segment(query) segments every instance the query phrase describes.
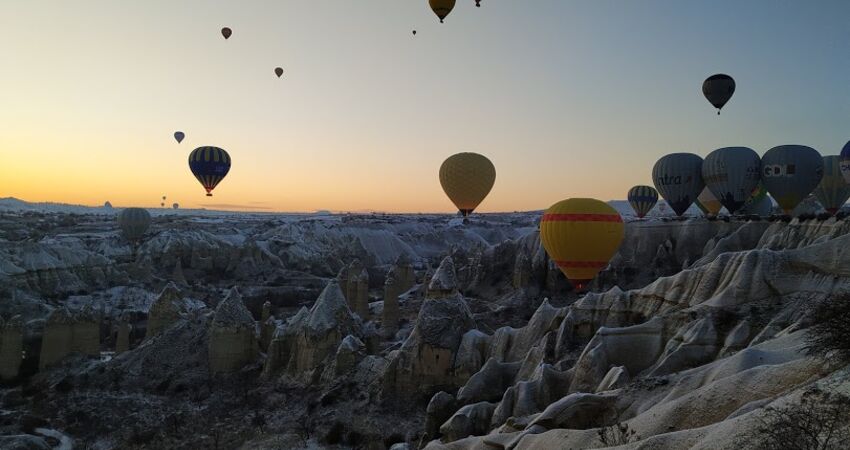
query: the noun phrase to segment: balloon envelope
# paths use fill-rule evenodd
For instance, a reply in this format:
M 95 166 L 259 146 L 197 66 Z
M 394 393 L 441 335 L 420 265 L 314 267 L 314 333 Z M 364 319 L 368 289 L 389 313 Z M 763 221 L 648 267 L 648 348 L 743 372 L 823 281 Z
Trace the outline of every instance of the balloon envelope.
M 714 107 L 718 109 L 718 115 L 722 108 L 734 94 L 736 85 L 733 78 L 725 74 L 715 74 L 706 79 L 703 83 L 702 90 L 705 97 Z
M 653 187 L 640 185 L 631 188 L 628 193 L 628 200 L 630 204 L 639 218 L 643 218 L 654 207 L 658 200 L 658 193 Z
M 185 137 L 185 135 L 182 131 L 178 131 L 174 133 L 174 137 L 178 144 L 182 142 Z
M 117 220 L 122 233 L 127 240 L 131 242 L 136 242 L 140 240 L 148 229 L 151 223 L 151 217 L 147 210 L 140 208 L 125 208 L 119 215 Z
M 686 153 L 673 153 L 665 156 L 658 160 L 653 169 L 653 181 L 657 190 L 679 217 L 688 209 L 705 187 L 702 178 L 702 158 L 694 154 Z
M 818 186 L 823 176 L 823 158 L 815 149 L 800 145 L 782 145 L 770 149 L 762 158 L 762 183 L 786 214 L 790 214 L 792 210 Z
M 229 172 L 231 165 L 231 160 L 229 154 L 224 150 L 220 148 L 211 146 L 198 147 L 189 154 L 189 165 L 192 172 L 205 189 L 208 196 L 212 196 L 211 192 Z
M 702 166 L 702 178 L 706 185 L 717 200 L 732 214 L 739 210 L 750 197 L 760 181 L 761 159 L 754 150 L 744 147 L 724 147 L 711 152 L 704 160 Z
M 814 195 L 821 204 L 830 214 L 835 215 L 840 208 L 845 204 L 850 196 L 850 185 L 845 180 L 841 172 L 841 157 L 832 155 L 823 157 L 824 167 L 823 176 L 818 186 L 814 191 Z
M 230 39 L 229 38 L 232 34 L 232 30 L 229 28 L 228 27 L 224 27 L 221 31 L 222 36 L 226 39 Z
M 279 79 L 283 74 L 284 72 L 282 68 L 281 67 L 277 67 L 276 69 L 275 67 L 275 73 Z
M 569 280 L 580 290 L 590 281 L 607 265 L 620 246 L 624 235 L 624 227 L 622 219 L 615 209 L 603 202 L 595 199 L 575 198 L 558 202 L 545 211 L 540 223 L 540 239 L 547 253 Z
M 696 204 L 705 215 L 710 216 L 717 216 L 720 212 L 723 206 L 721 202 L 719 201 L 708 187 L 705 187 L 698 197 L 697 196 Z
M 489 159 L 482 155 L 475 153 L 466 152 L 452 155 L 443 162 L 439 171 L 439 177 L 442 188 L 464 217 L 468 216 L 486 197 L 494 185 L 496 174 L 495 167 Z
M 432 10 L 438 17 L 442 23 L 452 10 L 456 4 L 456 0 L 429 0 L 429 4 Z
M 179 209 L 179 204 L 177 203 L 173 203 L 172 208 L 175 210 Z
M 840 168 L 841 172 L 844 177 L 846 182 L 850 184 L 850 140 L 844 146 L 840 154 L 841 158 L 841 164 Z

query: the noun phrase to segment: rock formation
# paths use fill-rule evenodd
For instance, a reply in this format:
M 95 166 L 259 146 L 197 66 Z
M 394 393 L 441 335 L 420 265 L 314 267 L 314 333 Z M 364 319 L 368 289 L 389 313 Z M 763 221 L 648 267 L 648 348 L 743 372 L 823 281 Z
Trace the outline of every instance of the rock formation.
M 356 337 L 361 335 L 359 323 L 349 308 L 339 283 L 336 279 L 332 279 L 320 295 L 310 310 L 303 309 L 276 330 L 275 335 L 269 347 L 268 358 L 263 372 L 269 377 L 282 369 L 290 376 L 308 380 L 314 376 L 314 372 L 321 367 L 328 357 L 335 355 L 343 338 L 349 335 Z
M 257 340 L 255 335 L 256 326 L 252 316 L 244 304 L 242 298 L 235 286 L 230 291 L 225 299 L 217 306 L 213 320 L 210 326 L 208 353 L 211 373 L 225 373 L 237 371 L 256 359 L 258 348 Z
M 174 283 L 168 283 L 150 307 L 148 318 L 147 329 L 145 339 L 149 339 L 155 336 L 165 329 L 177 322 L 181 317 L 181 309 L 179 302 L 182 298 L 182 294 Z
M 13 316 L 4 324 L 0 317 L 0 330 L 2 330 L 2 334 L 0 334 L 0 380 L 8 380 L 15 379 L 18 375 L 22 361 L 23 343 L 23 322 L 20 316 Z
M 441 262 L 438 268 L 429 281 L 426 297 L 430 298 L 440 298 L 452 296 L 458 292 L 458 283 L 453 260 L 451 256 L 447 256 Z
M 39 369 L 43 369 L 56 363 L 72 352 L 73 344 L 73 319 L 69 311 L 64 308 L 57 308 L 48 316 L 43 333 L 39 365 Z
M 128 351 L 130 347 L 130 339 L 131 325 L 127 321 L 121 320 L 118 324 L 117 328 L 115 350 L 116 354 L 119 354 Z
M 385 336 L 389 337 L 395 334 L 398 329 L 399 317 L 399 296 L 401 293 L 401 286 L 396 276 L 395 266 L 388 271 L 385 281 L 384 287 L 382 319 L 382 329 Z

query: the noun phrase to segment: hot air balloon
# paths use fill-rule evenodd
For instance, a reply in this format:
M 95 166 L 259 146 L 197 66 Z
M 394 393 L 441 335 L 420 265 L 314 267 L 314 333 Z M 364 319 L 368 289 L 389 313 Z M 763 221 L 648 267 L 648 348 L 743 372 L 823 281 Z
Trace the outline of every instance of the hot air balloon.
M 773 203 L 762 183 L 760 181 L 750 197 L 745 203 L 739 211 L 739 214 L 750 215 L 768 216 L 772 214 Z M 767 199 L 766 203 L 769 207 L 765 209 L 765 199 Z
M 476 6 L 476 7 L 480 7 L 481 0 L 475 0 Z
M 439 171 L 439 178 L 443 190 L 465 218 L 483 201 L 494 185 L 496 174 L 495 168 L 491 161 L 482 155 L 475 153 L 464 152 L 453 155 L 446 159 L 442 164 Z
M 697 198 L 695 203 L 704 214 L 709 217 L 714 217 L 718 215 L 723 207 L 722 203 L 718 200 L 709 188 L 705 187 Z
M 840 168 L 841 172 L 844 177 L 846 182 L 850 184 L 850 140 L 844 146 L 840 154 L 841 158 L 841 164 Z
M 178 144 L 182 142 L 185 137 L 185 135 L 182 131 L 178 131 L 174 133 L 174 137 Z
M 165 203 L 163 202 L 161 202 L 161 207 L 165 208 L 163 207 L 165 207 Z
M 232 31 L 230 28 L 226 27 L 225 27 L 221 29 L 221 33 L 224 38 L 227 39 L 232 35 Z
M 278 78 L 279 78 L 283 75 L 284 71 L 281 67 L 276 67 L 274 71 Z
M 758 186 L 760 179 L 761 160 L 754 150 L 744 147 L 726 147 L 712 151 L 704 160 L 702 166 L 702 177 L 705 184 L 717 200 L 732 214 L 739 210 L 751 196 L 754 189 Z
M 823 157 L 824 168 L 823 173 L 823 177 L 814 192 L 817 199 L 830 215 L 835 215 L 838 211 L 847 201 L 850 196 L 850 185 L 845 180 L 841 172 L 841 157 L 832 155 Z
M 442 24 L 444 20 L 449 14 L 455 6 L 456 0 L 429 0 L 429 4 L 434 13 L 437 15 Z
M 417 33 L 417 31 L 416 30 L 412 30 L 412 34 L 415 36 Z
M 151 217 L 147 210 L 140 208 L 128 208 L 121 211 L 118 217 L 118 223 L 125 238 L 130 242 L 134 244 L 138 243 L 148 229 L 151 223 Z
M 735 82 L 733 78 L 724 74 L 715 74 L 706 79 L 703 83 L 702 90 L 705 97 L 718 110 L 717 114 L 719 115 L 722 108 L 729 100 L 735 92 Z
M 694 154 L 686 153 L 673 153 L 663 157 L 656 162 L 652 173 L 655 186 L 658 191 L 678 216 L 682 215 L 696 199 L 705 186 L 702 177 L 702 158 Z
M 177 203 L 173 203 L 172 208 L 175 210 L 179 209 L 179 204 Z
M 608 263 L 620 246 L 624 235 L 624 227 L 621 216 L 609 205 L 596 199 L 574 198 L 557 202 L 545 211 L 540 224 L 540 238 L 546 252 L 578 290 L 582 290 Z
M 628 193 L 627 197 L 630 204 L 639 218 L 642 218 L 654 207 L 658 200 L 658 194 L 656 190 L 649 186 L 639 185 L 631 188 Z
M 786 214 L 790 214 L 795 207 L 817 187 L 823 176 L 823 158 L 815 149 L 800 145 L 782 145 L 770 149 L 762 158 L 762 183 Z
M 192 172 L 205 189 L 208 196 L 212 196 L 212 191 L 227 174 L 231 166 L 231 160 L 229 154 L 224 150 L 220 148 L 211 146 L 198 147 L 189 154 L 189 165 Z

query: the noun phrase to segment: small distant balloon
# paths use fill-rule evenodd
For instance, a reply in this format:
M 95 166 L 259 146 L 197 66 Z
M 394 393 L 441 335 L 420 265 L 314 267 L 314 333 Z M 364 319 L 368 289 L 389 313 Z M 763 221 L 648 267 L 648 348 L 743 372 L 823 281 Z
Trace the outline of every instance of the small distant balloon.
M 736 84 L 733 78 L 725 74 L 715 74 L 706 79 L 702 86 L 703 93 L 707 100 L 718 110 L 717 113 L 719 115 L 722 108 L 729 100 L 735 92 Z
M 480 7 L 481 0 L 476 0 L 475 3 L 476 3 L 476 7 Z
M 166 200 L 167 197 L 166 196 L 162 196 L 162 199 L 163 201 Z
M 175 210 L 179 209 L 179 204 L 177 203 L 173 203 L 172 208 Z
M 276 67 L 274 71 L 278 78 L 279 78 L 283 75 L 284 71 L 281 67 Z
M 182 132 L 182 131 L 178 131 L 174 133 L 174 137 L 178 144 L 182 142 L 185 137 L 185 133 Z
M 413 30 L 412 33 L 414 36 L 418 33 L 417 32 L 416 30 Z
M 226 27 L 225 27 L 221 29 L 221 33 L 224 38 L 227 39 L 232 35 L 232 31 L 230 28 Z
M 161 202 L 161 207 L 165 208 L 163 207 L 165 207 L 165 203 L 163 202 Z

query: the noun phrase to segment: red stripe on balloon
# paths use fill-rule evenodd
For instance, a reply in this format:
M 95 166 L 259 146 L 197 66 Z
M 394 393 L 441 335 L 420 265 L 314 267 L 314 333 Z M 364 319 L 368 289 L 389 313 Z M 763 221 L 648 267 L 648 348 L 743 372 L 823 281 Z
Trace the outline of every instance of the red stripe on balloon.
M 595 261 L 555 261 L 558 266 L 562 268 L 601 268 L 606 266 L 609 262 Z
M 598 222 L 622 222 L 622 219 L 619 214 L 564 214 L 548 213 L 543 215 L 542 222 L 557 221 L 575 221 Z

